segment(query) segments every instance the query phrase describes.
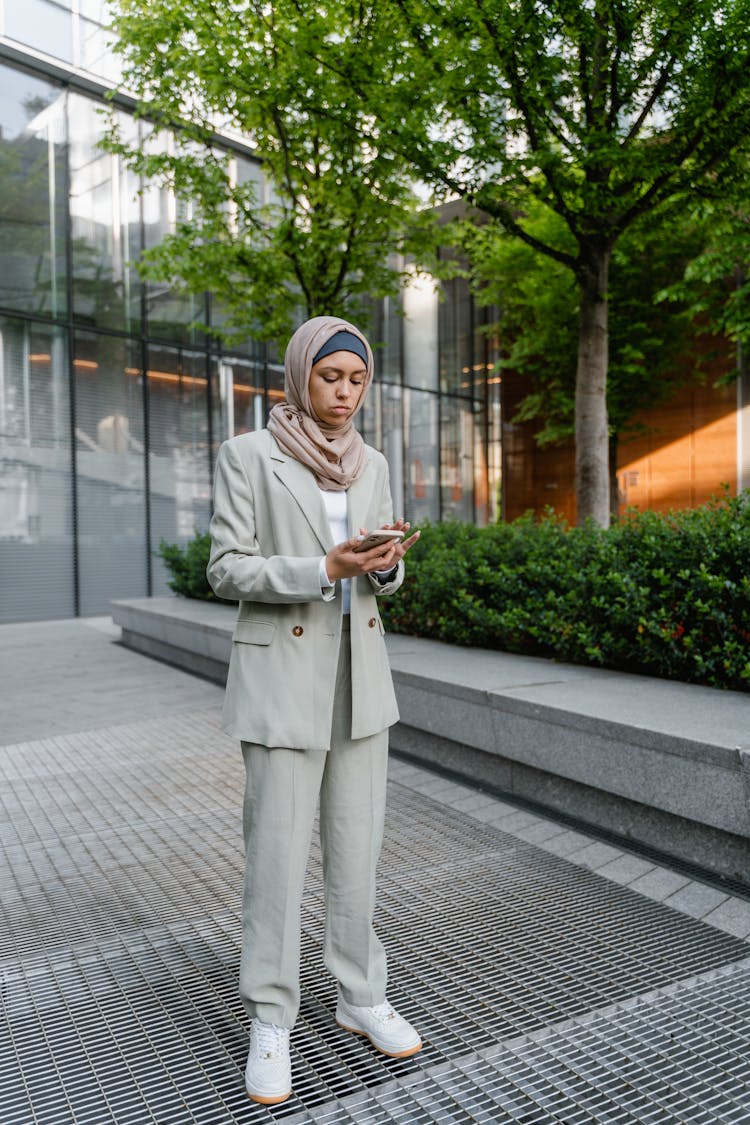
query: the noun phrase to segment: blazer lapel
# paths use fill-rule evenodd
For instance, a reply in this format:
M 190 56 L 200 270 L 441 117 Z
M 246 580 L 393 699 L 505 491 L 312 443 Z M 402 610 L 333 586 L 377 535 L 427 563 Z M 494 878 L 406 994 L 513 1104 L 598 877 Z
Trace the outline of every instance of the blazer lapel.
M 365 525 L 372 496 L 372 476 L 373 470 L 371 460 L 368 459 L 366 466 L 359 478 L 353 482 L 348 490 L 348 509 L 349 531 L 351 536 L 359 534 L 360 527 Z M 368 527 L 368 531 L 374 529 Z
M 324 504 L 319 489 L 311 472 L 293 458 L 282 453 L 277 447 L 278 452 L 272 452 L 274 473 L 287 488 L 326 554 L 334 544 L 331 535 Z

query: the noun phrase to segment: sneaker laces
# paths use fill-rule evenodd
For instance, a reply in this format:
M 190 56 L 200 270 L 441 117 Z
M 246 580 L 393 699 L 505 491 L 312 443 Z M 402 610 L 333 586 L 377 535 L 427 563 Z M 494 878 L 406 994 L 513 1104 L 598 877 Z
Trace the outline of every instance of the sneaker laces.
M 258 1020 L 255 1025 L 255 1029 L 257 1037 L 257 1050 L 260 1057 L 269 1059 L 283 1057 L 287 1049 L 289 1034 L 288 1029 L 265 1023 Z
M 383 1022 L 396 1018 L 397 1013 L 391 1004 L 386 1000 L 380 1004 L 372 1007 L 370 1010 L 376 1020 Z

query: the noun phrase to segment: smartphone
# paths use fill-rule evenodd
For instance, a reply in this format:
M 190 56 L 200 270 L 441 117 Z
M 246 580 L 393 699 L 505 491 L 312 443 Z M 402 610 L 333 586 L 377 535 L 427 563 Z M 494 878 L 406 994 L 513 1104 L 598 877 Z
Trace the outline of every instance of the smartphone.
M 367 551 L 375 547 L 385 545 L 395 541 L 403 540 L 405 534 L 403 530 L 394 530 L 380 529 L 370 533 L 361 539 L 353 551 L 358 552 Z

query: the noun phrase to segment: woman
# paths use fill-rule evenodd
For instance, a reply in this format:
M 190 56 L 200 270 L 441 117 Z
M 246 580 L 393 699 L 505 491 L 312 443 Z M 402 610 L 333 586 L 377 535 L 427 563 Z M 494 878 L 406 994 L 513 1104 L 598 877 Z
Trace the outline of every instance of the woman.
M 299 1008 L 300 905 L 313 822 L 319 797 L 326 910 L 325 963 L 338 982 L 337 1022 L 346 1029 L 366 1036 L 383 1053 L 403 1058 L 421 1049 L 420 1035 L 386 1001 L 386 955 L 373 927 L 375 867 L 382 842 L 387 764 L 387 728 L 399 719 L 376 597 L 395 592 L 403 580 L 403 557 L 418 537 L 401 518 L 393 522 L 386 461 L 364 442 L 353 424 L 374 375 L 371 347 L 357 327 L 335 317 L 317 317 L 299 327 L 285 353 L 285 402 L 273 407 L 266 430 L 233 438 L 222 445 L 217 463 L 208 578 L 217 596 L 240 601 L 226 691 L 223 729 L 241 740 L 246 772 L 244 827 L 246 852 L 240 992 L 252 1024 L 245 1080 L 249 1097 L 266 1105 L 284 1101 L 292 1093 L 288 1038 Z M 405 537 L 367 550 L 357 550 L 362 534 L 377 527 L 402 532 Z

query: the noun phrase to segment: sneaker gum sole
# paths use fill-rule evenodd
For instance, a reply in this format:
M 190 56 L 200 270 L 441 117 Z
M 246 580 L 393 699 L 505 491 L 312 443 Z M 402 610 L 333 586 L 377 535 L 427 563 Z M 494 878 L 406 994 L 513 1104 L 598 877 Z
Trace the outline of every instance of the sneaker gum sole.
M 388 1051 L 374 1041 L 368 1032 L 347 1025 L 339 1021 L 337 1021 L 339 1027 L 351 1033 L 367 1038 L 376 1049 L 388 1057 L 395 1058 L 403 1058 L 410 1057 L 420 1051 L 423 1045 L 421 1041 L 415 1046 L 399 1052 L 394 1052 Z
M 252 1094 L 246 1088 L 246 1093 L 249 1100 L 264 1105 L 272 1105 L 279 1104 L 287 1100 L 291 1097 L 292 1091 L 281 1095 L 268 1095 Z

